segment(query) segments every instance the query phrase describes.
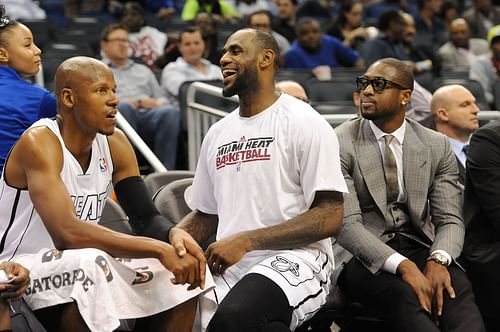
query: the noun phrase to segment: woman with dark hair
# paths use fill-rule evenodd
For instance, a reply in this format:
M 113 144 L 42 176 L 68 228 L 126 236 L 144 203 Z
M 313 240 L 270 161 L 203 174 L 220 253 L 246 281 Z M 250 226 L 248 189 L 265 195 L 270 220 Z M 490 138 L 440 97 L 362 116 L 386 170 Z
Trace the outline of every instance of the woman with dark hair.
M 343 42 L 343 44 L 354 49 L 360 49 L 361 45 L 368 36 L 368 32 L 362 25 L 362 16 L 363 6 L 361 2 L 356 0 L 347 0 L 342 3 L 339 12 L 337 19 L 335 20 L 327 30 L 327 34 L 337 38 Z
M 6 16 L 4 6 L 0 4 L 0 135 L 0 174 L 2 173 L 5 160 L 11 148 L 25 130 L 40 118 L 56 116 L 56 104 L 54 96 L 48 91 L 39 86 L 27 82 L 22 77 L 33 76 L 39 72 L 41 61 L 41 51 L 34 42 L 32 33 L 28 27 Z

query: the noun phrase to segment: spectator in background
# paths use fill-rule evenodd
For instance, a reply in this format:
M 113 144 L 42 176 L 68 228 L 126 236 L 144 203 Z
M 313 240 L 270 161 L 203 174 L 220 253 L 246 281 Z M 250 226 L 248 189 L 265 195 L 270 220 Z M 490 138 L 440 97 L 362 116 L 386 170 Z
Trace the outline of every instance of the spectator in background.
M 276 91 L 280 92 L 285 93 L 305 102 L 309 102 L 309 100 L 305 90 L 302 85 L 295 81 L 289 80 L 285 80 L 277 82 L 276 83 L 275 85 Z
M 179 15 L 181 12 L 183 7 L 184 1 L 180 0 L 146 0 L 146 4 L 148 9 L 152 11 L 158 17 L 163 19 L 167 19 L 175 15 Z
M 273 30 L 284 36 L 290 42 L 288 43 L 293 43 L 296 38 L 296 29 L 295 29 L 297 21 L 297 7 L 298 3 L 297 0 L 275 0 L 278 8 L 278 13 L 274 20 L 273 25 Z
M 205 47 L 203 58 L 209 60 L 212 64 L 219 65 L 219 61 L 221 56 L 221 52 L 218 48 L 218 40 L 216 23 L 211 14 L 202 12 L 197 15 L 195 20 L 195 24 L 201 31 Z M 178 48 L 178 40 L 170 37 L 165 48 L 165 53 L 156 60 L 154 64 L 154 68 L 161 70 L 169 63 L 177 60 L 181 55 L 181 54 Z
M 339 40 L 334 37 L 322 34 L 320 28 L 318 21 L 312 18 L 301 18 L 297 24 L 297 39 L 293 44 L 291 48 L 285 55 L 285 68 L 311 68 L 318 78 L 322 78 L 322 72 L 330 72 L 331 68 L 343 66 L 344 67 L 352 67 L 363 68 L 364 64 L 363 60 L 357 52 L 342 44 Z
M 162 87 L 169 97 L 170 103 L 178 108 L 178 98 L 179 90 L 182 84 L 187 81 L 214 80 L 222 80 L 222 74 L 219 66 L 214 65 L 207 60 L 203 58 L 205 46 L 200 29 L 196 27 L 189 27 L 182 30 L 179 36 L 178 46 L 181 56 L 174 62 L 169 63 L 163 70 L 161 79 Z
M 114 24 L 107 27 L 101 34 L 101 48 L 104 54 L 103 62 L 110 66 L 117 83 L 117 89 L 116 93 L 120 101 L 118 108 L 129 123 L 150 146 L 161 162 L 169 169 L 175 169 L 176 164 L 177 142 L 180 129 L 180 114 L 176 108 L 169 104 L 154 74 L 147 66 L 136 63 L 128 57 L 128 30 L 124 25 Z
M 129 32 L 129 41 L 130 57 L 141 59 L 146 65 L 151 67 L 156 59 L 163 54 L 165 46 L 167 42 L 167 35 L 154 27 L 145 25 L 144 10 L 140 4 L 136 2 L 127 2 L 124 6 L 121 16 L 120 22 L 125 26 L 126 26 Z
M 465 185 L 466 150 L 472 133 L 479 128 L 478 114 L 480 110 L 476 104 L 476 99 L 468 89 L 460 85 L 448 85 L 439 88 L 434 92 L 431 103 L 431 110 L 434 120 L 436 130 L 446 135 L 453 151 L 456 157 L 459 170 L 459 180 L 461 184 Z
M 327 34 L 337 38 L 346 46 L 359 51 L 364 41 L 369 37 L 367 29 L 362 26 L 362 16 L 363 6 L 362 2 L 355 0 L 348 0 L 341 3 L 339 13 L 337 17 L 326 31 Z
M 500 240 L 500 230 L 499 226 L 500 214 L 500 121 L 493 121 L 478 129 L 472 136 L 467 151 L 466 181 L 464 199 L 464 219 L 466 227 L 465 240 L 461 263 L 466 269 L 471 280 L 476 300 L 488 331 L 500 331 L 499 301 L 500 297 Z
M 271 11 L 272 7 L 272 2 L 267 0 L 236 0 L 235 2 L 236 8 L 239 13 L 240 17 L 244 18 L 255 12 L 260 11 Z
M 280 53 L 280 64 L 283 64 L 284 56 L 291 46 L 287 39 L 276 31 L 272 30 L 272 26 L 273 16 L 271 12 L 267 10 L 261 10 L 251 13 L 247 18 L 247 26 L 254 29 L 259 30 L 266 32 L 271 33 L 275 39 L 279 47 Z
M 54 96 L 48 91 L 38 86 L 27 82 L 22 78 L 34 75 L 40 70 L 41 52 L 35 43 L 34 38 L 29 28 L 5 15 L 4 6 L 0 4 L 0 135 L 0 175 L 3 171 L 3 167 L 7 156 L 11 148 L 25 130 L 40 118 L 56 116 L 56 102 Z
M 182 12 L 181 16 L 184 21 L 194 20 L 199 13 L 204 12 L 210 13 L 215 21 L 220 22 L 237 22 L 239 19 L 239 14 L 235 8 L 225 0 L 186 0 Z
M 416 80 L 428 90 L 433 90 L 433 82 L 435 77 L 440 75 L 440 59 L 435 54 L 432 49 L 425 45 L 415 45 L 415 41 L 416 31 L 413 17 L 407 13 L 401 13 L 405 23 L 402 41 L 403 49 L 408 58 L 407 63 L 412 69 Z
M 415 24 L 417 34 L 415 43 L 418 45 L 424 45 L 433 50 L 437 50 L 447 39 L 446 30 L 443 22 L 440 17 L 441 7 L 443 0 L 417 0 L 418 12 L 414 14 Z
M 7 10 L 6 14 L 12 19 L 16 20 L 23 19 L 46 19 L 47 16 L 44 9 L 42 9 L 36 1 L 32 0 L 2 0 L 3 5 L 6 6 Z
M 222 54 L 221 50 L 218 49 L 218 45 L 217 24 L 212 15 L 208 13 L 202 12 L 197 15 L 195 20 L 195 24 L 200 30 L 202 34 L 205 44 L 204 58 L 210 61 L 212 64 L 219 65 L 219 61 Z
M 441 8 L 440 15 L 439 15 L 445 26 L 448 31 L 450 30 L 450 26 L 451 22 L 461 16 L 458 14 L 462 11 L 459 11 L 456 3 L 452 0 L 445 0 L 442 5 Z
M 485 54 L 489 52 L 488 42 L 484 39 L 476 38 L 470 38 L 470 32 L 468 24 L 466 20 L 462 18 L 457 18 L 450 23 L 449 34 L 450 40 L 440 47 L 438 51 L 441 58 L 442 66 L 444 70 L 461 68 L 465 70 L 469 69 L 471 64 L 475 61 L 478 55 Z
M 473 6 L 464 11 L 462 17 L 468 21 L 471 32 L 471 37 L 476 38 L 487 38 L 488 31 L 494 26 L 500 24 L 500 7 L 494 6 L 491 0 L 473 0 Z
M 488 33 L 487 39 L 490 46 L 491 53 L 481 55 L 471 64 L 469 72 L 469 78 L 478 81 L 481 85 L 485 94 L 486 100 L 490 106 L 493 106 L 494 102 L 493 83 L 499 78 L 500 68 L 500 24 L 490 29 Z
M 380 59 L 390 57 L 402 60 L 409 60 L 409 56 L 406 54 L 402 43 L 406 25 L 404 18 L 400 10 L 391 9 L 386 11 L 381 14 L 378 20 L 378 24 L 379 34 L 375 37 L 366 41 L 363 46 L 361 54 L 367 66 L 368 66 Z
M 74 18 L 84 14 L 91 14 L 102 13 L 104 9 L 105 4 L 105 0 L 63 0 L 64 6 L 64 10 L 66 18 Z

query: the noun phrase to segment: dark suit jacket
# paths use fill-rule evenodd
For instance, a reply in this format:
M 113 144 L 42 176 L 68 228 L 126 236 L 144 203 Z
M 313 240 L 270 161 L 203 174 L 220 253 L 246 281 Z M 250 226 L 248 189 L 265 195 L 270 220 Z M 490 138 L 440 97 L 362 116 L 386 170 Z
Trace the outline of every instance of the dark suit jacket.
M 481 263 L 485 263 L 500 256 L 500 121 L 496 121 L 483 126 L 474 133 L 470 141 L 467 155 L 465 196 L 464 201 L 464 218 L 466 225 L 466 236 L 463 256 L 470 261 Z
M 459 172 L 459 180 L 460 184 L 465 185 L 466 174 L 466 170 L 464 166 L 462 164 L 458 158 L 457 156 L 456 159 L 456 160 Z
M 341 166 L 349 191 L 345 198 L 343 229 L 334 242 L 335 265 L 341 267 L 343 262 L 349 261 L 353 254 L 372 274 L 379 272 L 387 258 L 396 251 L 385 243 L 391 239 L 390 235 L 384 233 L 392 223 L 386 200 L 386 184 L 384 175 L 380 148 L 367 119 L 355 118 L 336 128 L 340 144 Z M 446 136 L 426 128 L 408 118 L 403 146 L 404 184 L 407 196 L 407 208 L 413 235 L 421 239 L 420 243 L 428 243 L 431 251 L 439 249 L 444 250 L 454 258 L 458 257 L 462 249 L 464 234 L 461 205 L 462 201 L 462 187 L 458 182 L 458 172 L 456 160 Z M 340 268 L 333 273 L 334 282 L 340 273 Z

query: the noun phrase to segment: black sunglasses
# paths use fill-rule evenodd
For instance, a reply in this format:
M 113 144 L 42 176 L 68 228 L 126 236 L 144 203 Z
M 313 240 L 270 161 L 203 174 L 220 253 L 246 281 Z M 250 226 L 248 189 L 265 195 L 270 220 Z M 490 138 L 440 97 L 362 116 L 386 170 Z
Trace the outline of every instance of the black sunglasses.
M 369 85 L 371 85 L 374 91 L 379 92 L 383 91 L 388 85 L 392 86 L 402 90 L 409 89 L 404 87 L 399 84 L 383 78 L 381 77 L 376 77 L 372 79 L 369 79 L 369 78 L 365 76 L 361 76 L 356 78 L 356 84 L 358 91 L 362 91 L 366 89 Z

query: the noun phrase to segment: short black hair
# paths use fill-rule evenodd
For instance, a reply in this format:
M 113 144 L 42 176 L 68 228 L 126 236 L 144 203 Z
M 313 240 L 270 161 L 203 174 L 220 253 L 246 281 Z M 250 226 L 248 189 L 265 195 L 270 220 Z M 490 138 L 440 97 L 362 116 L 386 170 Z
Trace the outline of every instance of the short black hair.
M 275 54 L 275 68 L 279 68 L 279 56 L 280 52 L 279 47 L 275 39 L 272 35 L 271 33 L 265 32 L 258 30 L 254 30 L 256 33 L 255 39 L 257 43 L 262 50 L 267 49 L 271 49 Z
M 266 15 L 269 19 L 270 24 L 272 24 L 273 20 L 273 14 L 268 10 L 258 10 L 247 15 L 246 20 L 246 25 L 249 26 L 250 26 L 251 20 L 253 16 L 258 15 Z
M 307 16 L 303 17 L 302 17 L 297 21 L 296 25 L 295 30 L 296 35 L 299 36 L 299 34 L 300 30 L 303 25 L 313 23 L 319 25 L 319 21 L 313 17 Z
M 396 83 L 400 84 L 404 87 L 409 89 L 413 92 L 414 84 L 414 75 L 411 67 L 407 65 L 404 61 L 394 58 L 383 58 L 376 61 L 372 66 L 379 63 L 390 66 L 395 69 L 397 73 L 396 75 L 397 81 Z
M 198 26 L 194 25 L 192 25 L 190 26 L 184 27 L 180 32 L 178 36 L 178 43 L 179 45 L 182 41 L 182 35 L 186 33 L 194 33 L 198 31 L 202 37 L 203 40 L 203 34 L 201 30 Z
M 400 10 L 392 9 L 384 11 L 380 16 L 379 16 L 377 25 L 378 25 L 379 30 L 383 31 L 383 32 L 388 30 L 390 26 L 391 23 L 396 22 L 402 22 L 403 20 Z

